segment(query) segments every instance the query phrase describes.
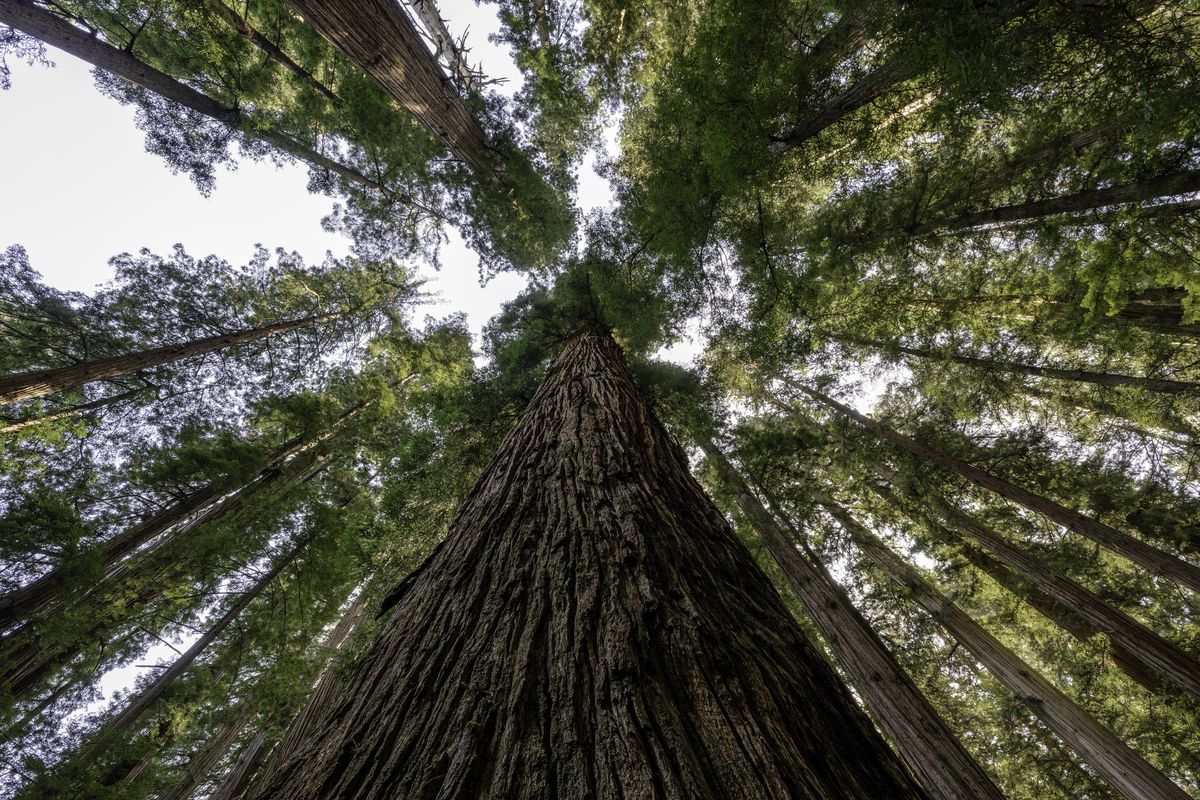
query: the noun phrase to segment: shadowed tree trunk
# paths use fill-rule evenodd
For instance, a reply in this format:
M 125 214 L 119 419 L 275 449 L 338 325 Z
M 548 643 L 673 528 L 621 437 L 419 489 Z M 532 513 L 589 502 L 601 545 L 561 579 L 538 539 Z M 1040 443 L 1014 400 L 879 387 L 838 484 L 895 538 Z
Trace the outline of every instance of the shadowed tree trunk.
M 250 343 L 309 326 L 322 324 L 344 317 L 346 312 L 333 312 L 204 338 L 61 367 L 36 370 L 0 377 L 0 403 L 11 403 L 31 399 L 94 381 L 115 378 L 216 351 L 227 347 Z
M 250 742 L 235 767 L 218 788 L 211 795 L 207 800 L 237 800 L 244 795 L 259 767 L 268 754 L 268 750 L 264 746 L 268 730 L 263 729 Z
M 1103 633 L 1110 641 L 1112 661 L 1133 680 L 1151 692 L 1161 692 L 1165 683 L 1146 659 L 1148 653 L 1176 662 L 1175 654 L 1181 657 L 1185 670 L 1183 677 L 1185 684 L 1194 685 L 1200 672 L 1200 664 L 1188 671 L 1186 665 L 1195 663 L 1195 659 L 1068 578 L 1052 573 L 1027 552 L 1002 540 L 996 532 L 938 501 L 933 504 L 952 522 L 948 526 L 924 513 L 918 513 L 902 502 L 891 489 L 872 483 L 869 487 L 888 503 L 905 515 L 934 529 L 938 535 L 953 546 L 971 563 L 1078 640 L 1084 641 Z M 968 523 L 989 533 L 979 544 L 991 551 L 991 544 L 998 544 L 1005 557 L 994 550 L 990 553 L 963 540 Z M 1143 637 L 1152 637 L 1151 646 L 1143 649 Z M 1122 635 L 1123 629 L 1132 629 L 1133 637 Z M 1079 611 L 1080 605 L 1092 608 L 1084 614 Z
M 1074 194 L 1000 207 L 962 215 L 948 220 L 923 223 L 909 227 L 903 232 L 911 235 L 937 234 L 1044 218 L 1056 215 L 1094 210 L 1118 204 L 1138 203 L 1165 197 L 1171 197 L 1200 191 L 1200 170 L 1189 170 L 1143 181 L 1098 189 L 1081 191 Z
M 327 440 L 367 407 L 367 403 L 358 403 L 345 411 L 329 426 L 316 435 L 297 436 L 273 449 L 264 459 L 263 466 L 253 478 L 232 492 L 220 491 L 213 482 L 200 487 L 156 514 L 99 544 L 82 558 L 94 559 L 100 569 L 100 581 L 115 578 L 114 569 L 138 549 L 151 542 L 155 548 L 162 545 L 165 533 L 173 536 L 226 516 L 243 507 L 249 496 L 288 477 L 296 475 L 296 467 L 307 468 L 308 461 L 287 462 Z M 64 565 L 23 586 L 0 597 L 0 629 L 29 618 L 42 617 L 62 607 L 81 589 L 87 595 L 99 584 L 91 583 L 80 586 L 74 565 Z M 396 386 L 411 380 L 411 376 Z
M 0 640 L 0 690 L 16 699 L 28 699 L 46 681 L 56 675 L 90 647 L 119 636 L 129 615 L 157 599 L 196 566 L 184 554 L 165 563 L 141 558 L 119 564 L 104 582 L 86 591 L 80 601 L 71 603 L 68 610 L 78 612 L 84 623 L 67 636 L 56 630 L 48 642 L 43 636 L 43 625 L 47 624 L 52 628 L 63 624 L 61 609 L 49 614 L 49 620 L 33 619 Z M 277 476 L 281 491 L 310 479 L 327 467 L 330 462 L 326 454 L 311 451 L 300 458 L 291 460 Z M 241 510 L 246 498 L 235 495 L 206 512 L 198 524 L 224 518 Z
M 43 414 L 39 416 L 16 419 L 6 419 L 0 416 L 0 435 L 10 434 L 56 420 L 85 415 L 91 412 L 117 405 L 147 391 L 146 387 L 139 387 L 134 389 Z
M 1166 394 L 1200 393 L 1200 384 L 1176 380 L 1133 376 L 1116 373 L 1105 373 L 1079 369 L 1032 365 L 1016 362 L 937 351 L 895 344 L 890 346 L 882 342 L 848 336 L 844 337 L 833 336 L 839 340 L 870 347 L 885 352 L 893 349 L 899 353 L 923 359 L 949 361 L 991 371 L 1012 372 L 1033 377 L 1085 383 L 1108 388 L 1131 387 Z
M 229 107 L 143 62 L 131 53 L 106 43 L 28 0 L 0 0 L 0 21 L 107 72 L 140 86 L 186 108 L 236 129 L 244 135 L 267 143 L 315 168 L 327 170 L 350 182 L 379 192 L 388 197 L 416 205 L 411 197 L 394 192 L 384 185 L 354 169 L 333 160 L 286 134 L 253 124 L 239 109 Z
M 902 798 L 924 797 L 820 655 L 813 650 L 764 575 L 688 471 L 686 457 L 642 401 L 613 339 L 588 328 L 570 339 L 529 406 L 464 504 L 443 545 L 383 601 L 384 629 L 346 677 L 344 689 L 269 780 L 256 786 L 254 797 L 275 800 L 362 798 L 663 798 Z
M 1200 568 L 1107 525 L 1040 495 L 906 436 L 875 420 L 821 393 L 789 380 L 790 385 L 832 410 L 872 431 L 882 438 L 928 461 L 1045 517 L 1056 524 L 1075 532 L 1125 557 L 1154 574 L 1171 579 L 1195 591 L 1200 591 Z
M 914 569 L 836 503 L 823 501 L 823 505 L 864 553 L 895 583 L 932 616 L 1093 769 L 1127 800 L 1185 800 L 1188 796 L 1165 776 L 1044 678 L 943 595 Z
M 429 51 L 413 23 L 395 0 L 325 0 L 284 0 L 311 26 L 375 81 L 407 111 L 420 121 L 479 176 L 488 178 L 496 172 L 498 162 L 481 126 Z
M 235 744 L 242 731 L 255 715 L 255 710 L 249 706 L 244 706 L 233 719 L 226 723 L 195 757 L 191 759 L 183 771 L 185 779 L 169 792 L 160 796 L 158 800 L 189 800 L 213 769 Z
M 698 443 L 723 482 L 766 545 L 843 669 L 892 744 L 932 798 L 958 800 L 963 798 L 1003 800 L 1003 794 L 965 749 L 871 627 L 815 556 L 785 532 L 713 441 L 702 437 Z

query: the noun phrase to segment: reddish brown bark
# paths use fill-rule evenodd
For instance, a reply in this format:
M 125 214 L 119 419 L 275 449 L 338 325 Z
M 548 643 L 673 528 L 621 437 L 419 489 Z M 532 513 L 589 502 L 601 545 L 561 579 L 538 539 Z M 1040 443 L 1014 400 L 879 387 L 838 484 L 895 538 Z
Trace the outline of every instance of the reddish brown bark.
M 923 796 L 824 661 L 807 642 L 766 578 L 688 471 L 686 457 L 643 403 L 611 337 L 589 329 L 570 340 L 534 398 L 465 503 L 442 546 L 385 600 L 382 633 L 347 674 L 345 687 L 290 756 L 253 796 L 281 800 L 365 797 L 446 798 L 642 797 L 675 798 L 902 798 Z

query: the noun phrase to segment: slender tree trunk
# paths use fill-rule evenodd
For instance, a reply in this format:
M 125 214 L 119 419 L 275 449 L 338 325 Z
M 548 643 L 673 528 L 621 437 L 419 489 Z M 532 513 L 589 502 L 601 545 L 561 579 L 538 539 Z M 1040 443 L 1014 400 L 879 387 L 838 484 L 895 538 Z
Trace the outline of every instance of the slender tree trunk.
M 845 417 L 851 419 L 888 441 L 951 472 L 1045 517 L 1053 522 L 1090 539 L 1123 556 L 1154 574 L 1173 580 L 1195 591 L 1200 591 L 1200 568 L 1145 543 L 1125 533 L 1033 492 L 908 437 L 812 389 L 789 381 L 792 386 Z
M 1108 783 L 1128 800 L 1185 800 L 1188 796 L 1164 775 L 1056 688 L 937 590 L 914 569 L 837 504 L 824 505 L 851 538 L 872 561 L 978 659 L 985 667 Z
M 926 349 L 899 345 L 894 345 L 892 349 L 909 356 L 931 360 L 945 360 L 993 371 L 1008 371 L 1027 376 L 1085 383 L 1109 388 L 1130 387 L 1166 394 L 1191 394 L 1200 393 L 1200 384 L 1191 382 L 1134 376 L 1115 373 L 1105 373 L 1086 370 L 1043 366 L 950 353 L 942 353 Z M 868 346 L 883 351 L 889 350 L 888 346 L 880 342 L 852 337 L 834 337 L 845 341 Z
M 234 604 L 198 639 L 148 686 L 133 697 L 119 714 L 104 726 L 89 745 L 82 748 L 79 758 L 81 763 L 88 763 L 118 736 L 130 729 L 150 706 L 161 697 L 174 680 L 186 671 L 195 661 L 245 610 L 275 579 L 285 568 L 289 567 L 304 548 L 305 541 L 295 545 L 250 587 L 243 591 Z
M 939 522 L 925 513 L 916 513 L 886 487 L 871 483 L 871 489 L 888 503 L 907 516 L 939 530 L 969 561 L 1074 637 L 1083 642 L 1101 633 L 1110 641 L 1112 660 L 1135 682 L 1152 692 L 1161 692 L 1165 678 L 1193 694 L 1200 677 L 1200 665 L 1195 658 L 1171 644 L 1075 582 L 1050 571 L 1026 551 L 1010 544 L 997 533 L 974 518 L 955 510 L 939 498 L 932 501 L 933 509 L 947 521 Z M 983 550 L 965 540 L 974 539 Z M 1181 682 L 1172 677 L 1183 673 Z
M 294 752 L 253 795 L 274 800 L 365 797 L 446 798 L 638 797 L 677 798 L 902 798 L 923 796 L 822 658 L 812 649 L 764 575 L 688 471 L 686 457 L 642 401 L 612 337 L 589 329 L 572 338 L 461 510 L 442 546 L 383 601 L 384 629 L 346 677 L 346 685 Z
M 957 800 L 968 798 L 1003 800 L 1003 794 L 972 758 L 833 578 L 806 547 L 802 553 L 797 540 L 787 534 L 754 494 L 739 473 L 711 439 L 701 438 L 698 443 L 744 514 L 762 538 L 796 594 L 804 604 L 814 622 L 871 713 L 932 799 Z
M 1100 209 L 1108 206 L 1143 202 L 1164 197 L 1171 197 L 1200 191 L 1200 170 L 1189 170 L 1143 181 L 1100 189 L 1080 191 L 1074 194 L 1000 207 L 962 215 L 948 220 L 923 223 L 912 226 L 903 231 L 909 235 L 937 234 L 1044 218 L 1057 215 Z
M 269 781 L 277 765 L 288 759 L 302 739 L 312 733 L 314 723 L 323 716 L 333 701 L 343 690 L 343 683 L 336 672 L 329 670 L 330 658 L 322 664 L 312 692 L 303 706 L 292 722 L 284 737 L 273 750 L 265 768 L 262 780 Z M 365 595 L 361 592 L 332 631 L 324 646 L 331 651 L 340 648 L 358 624 L 365 606 Z
M 1164 679 L 1200 699 L 1200 661 L 1072 580 L 1055 573 L 1028 552 L 1011 544 L 996 532 L 972 516 L 965 514 L 937 498 L 932 504 L 936 512 L 961 534 L 977 542 L 1008 567 L 1018 572 L 1056 602 L 1069 609 L 1104 633 L 1117 646 L 1134 653 Z
M 42 369 L 0 377 L 0 403 L 12 403 L 35 398 L 95 381 L 116 378 L 230 347 L 257 341 L 312 325 L 320 325 L 345 316 L 345 312 L 335 312 L 209 337 L 56 368 Z
M 409 18 L 394 0 L 325 0 L 284 0 L 319 33 L 327 39 L 351 61 L 369 75 L 406 110 L 428 127 L 454 155 L 463 160 L 480 177 L 490 177 L 497 171 L 497 161 L 484 132 L 463 99 L 450 83 Z
M 236 800 L 243 797 L 255 773 L 268 754 L 263 746 L 268 732 L 264 729 L 260 731 L 248 745 L 238 763 L 222 783 L 207 800 Z
M 118 77 L 145 88 L 179 105 L 236 129 L 245 136 L 261 140 L 314 167 L 331 172 L 350 182 L 406 203 L 417 205 L 409 195 L 395 193 L 383 184 L 318 152 L 288 135 L 252 124 L 239 109 L 229 107 L 139 60 L 134 54 L 106 43 L 28 0 L 0 0 L 0 21 Z
M 336 107 L 342 105 L 342 100 L 336 93 L 290 57 L 278 46 L 256 28 L 236 10 L 228 6 L 224 0 L 205 0 L 206 6 L 219 18 L 229 25 L 273 60 L 317 92 L 325 97 Z
M 44 683 L 66 667 L 92 644 L 107 641 L 115 636 L 130 613 L 145 606 L 158 598 L 195 565 L 184 556 L 172 560 L 163 568 L 161 563 L 141 558 L 118 565 L 105 581 L 88 591 L 71 608 L 86 608 L 85 619 L 86 629 L 66 640 L 50 645 L 42 640 L 41 629 L 44 624 L 61 624 L 60 609 L 53 610 L 48 619 L 32 619 L 0 640 L 0 691 L 17 700 L 27 699 Z M 311 453 L 302 460 L 292 460 L 281 473 L 279 482 L 283 488 L 308 480 L 329 465 L 329 460 L 320 453 Z M 239 511 L 243 503 L 235 496 L 209 511 L 195 525 L 223 518 Z M 146 564 L 158 564 L 158 572 L 150 573 Z
M 158 800 L 190 800 L 197 788 L 201 785 L 212 770 L 235 744 L 242 731 L 256 713 L 250 706 L 244 706 L 234 718 L 224 725 L 196 756 L 191 759 L 183 771 L 184 777 L 183 781 L 166 794 L 160 796 Z
M 252 479 L 233 492 L 222 492 L 212 482 L 197 489 L 158 513 L 98 545 L 82 558 L 95 560 L 102 571 L 102 582 L 115 578 L 114 568 L 147 543 L 155 542 L 154 547 L 161 546 L 165 534 L 175 535 L 229 515 L 242 507 L 249 496 L 286 477 L 284 464 L 323 442 L 336 433 L 344 423 L 358 415 L 367 405 L 360 403 L 343 412 L 333 424 L 316 436 L 297 436 L 268 453 L 261 468 Z M 85 596 L 103 583 L 78 587 L 74 565 L 62 565 L 24 586 L 0 597 L 0 628 L 6 628 L 21 620 L 47 616 L 55 610 L 63 608 L 75 591 L 82 588 Z M 309 463 L 297 461 L 290 473 L 295 475 L 295 465 L 305 469 Z
M 57 420 L 83 415 L 93 411 L 117 405 L 146 391 L 144 386 L 131 390 L 62 409 L 31 418 L 5 420 L 0 417 L 0 434 L 9 434 Z
M 797 124 L 776 141 L 782 151 L 794 149 L 895 88 L 915 74 L 905 57 L 894 57 L 865 76 L 834 98 L 823 108 Z

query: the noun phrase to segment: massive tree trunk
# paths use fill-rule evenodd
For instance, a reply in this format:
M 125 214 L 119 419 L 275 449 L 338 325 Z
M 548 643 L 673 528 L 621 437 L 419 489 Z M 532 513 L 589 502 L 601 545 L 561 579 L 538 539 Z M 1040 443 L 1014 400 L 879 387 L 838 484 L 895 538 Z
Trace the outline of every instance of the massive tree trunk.
M 656 797 L 661 798 L 903 798 L 924 796 L 799 629 L 766 578 L 688 471 L 686 457 L 642 401 L 613 339 L 588 328 L 570 339 L 528 408 L 460 510 L 444 544 L 384 600 L 384 629 L 346 677 L 346 686 L 297 747 L 253 796 L 281 800 L 383 797 L 432 798 Z
M 1175 380 L 1132 376 L 1116 373 L 1104 373 L 1079 369 L 1031 365 L 1022 363 L 950 353 L 946 353 L 902 345 L 893 345 L 891 349 L 910 356 L 932 360 L 946 360 L 991 371 L 1005 371 L 1035 377 L 1085 383 L 1110 388 L 1127 386 L 1165 394 L 1200 394 L 1200 384 Z M 833 337 L 885 351 L 890 347 L 881 342 L 853 337 Z
M 965 749 L 829 573 L 810 551 L 800 552 L 799 543 L 785 532 L 713 441 L 702 437 L 698 443 L 744 514 L 762 538 L 795 593 L 799 597 L 856 691 L 863 697 L 867 707 L 931 798 L 941 800 L 986 799 L 1003 800 L 1003 795 Z
M 0 0 L 0 21 L 103 70 L 155 93 L 176 104 L 234 128 L 247 137 L 259 139 L 316 168 L 326 170 L 346 180 L 403 202 L 415 204 L 411 197 L 394 192 L 386 186 L 354 169 L 333 160 L 286 134 L 257 126 L 238 109 L 229 107 L 143 62 L 130 52 L 110 45 L 28 0 Z
M 988 226 L 1027 221 L 1063 214 L 1094 210 L 1114 205 L 1144 202 L 1164 197 L 1171 197 L 1200 191 L 1200 170 L 1189 170 L 1143 181 L 1104 188 L 1081 191 L 1074 194 L 1000 207 L 963 215 L 947 220 L 916 224 L 903 231 L 911 236 L 968 230 Z
M 309 326 L 323 324 L 345 316 L 345 312 L 333 312 L 204 338 L 61 367 L 36 370 L 0 377 L 0 403 L 11 403 L 31 399 L 94 381 L 115 378 L 216 351 L 227 347 L 250 343 Z
M 454 155 L 461 159 L 480 177 L 491 177 L 499 164 L 482 128 L 427 48 L 415 26 L 395 0 L 342 0 L 319 2 L 315 0 L 284 0 L 318 32 L 375 81 L 406 110 L 428 127 Z
M 884 573 L 932 616 L 1003 684 L 1090 766 L 1128 800 L 1185 800 L 1188 796 L 1159 771 L 1110 732 L 944 596 L 909 565 L 836 503 L 823 504 L 857 545 Z
M 854 421 L 888 441 L 928 461 L 1045 517 L 1053 522 L 1090 539 L 1123 556 L 1154 574 L 1171 579 L 1195 591 L 1200 591 L 1200 568 L 1107 525 L 1040 495 L 910 438 L 812 389 L 789 381 L 792 386 L 843 416 Z

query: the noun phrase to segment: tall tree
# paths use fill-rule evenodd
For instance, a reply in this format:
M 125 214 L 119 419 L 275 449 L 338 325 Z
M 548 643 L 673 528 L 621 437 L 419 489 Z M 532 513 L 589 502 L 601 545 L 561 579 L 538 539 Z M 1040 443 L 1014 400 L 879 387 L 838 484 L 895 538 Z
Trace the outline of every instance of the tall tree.
M 590 794 L 602 798 L 654 792 L 664 797 L 785 795 L 799 797 L 921 796 L 838 681 L 807 643 L 762 575 L 690 475 L 683 455 L 642 402 L 610 335 L 587 327 L 568 342 L 531 404 L 462 509 L 444 545 L 384 600 L 385 628 L 348 677 L 345 689 L 285 764 L 255 790 L 255 797 L 347 797 L 365 793 L 495 797 Z

